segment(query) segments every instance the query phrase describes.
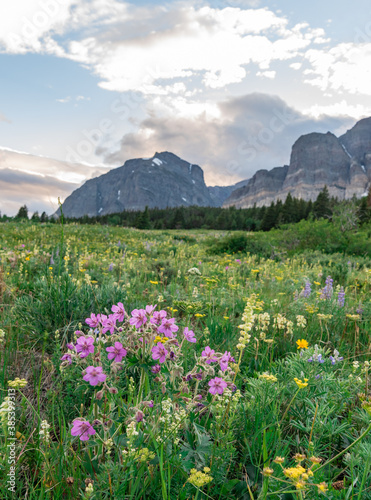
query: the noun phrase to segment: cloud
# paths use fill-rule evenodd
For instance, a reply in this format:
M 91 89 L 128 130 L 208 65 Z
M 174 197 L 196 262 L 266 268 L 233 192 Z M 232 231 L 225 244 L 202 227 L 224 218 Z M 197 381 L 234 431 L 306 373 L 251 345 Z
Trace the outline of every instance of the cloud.
M 138 89 L 148 95 L 164 92 L 174 92 L 174 83 L 185 83 L 191 88 L 196 77 L 205 89 L 218 89 L 245 79 L 247 65 L 257 65 L 263 77 L 273 78 L 274 72 L 268 71 L 272 62 L 289 60 L 301 54 L 315 43 L 323 43 L 324 35 L 323 29 L 312 29 L 306 22 L 290 27 L 287 19 L 267 8 L 257 8 L 259 1 L 232 0 L 220 7 L 182 2 L 169 3 L 165 6 L 161 5 L 141 6 L 117 0 L 15 0 L 10 4 L 0 5 L 0 49 L 7 53 L 20 54 L 28 52 L 45 53 L 71 59 L 87 67 L 100 78 L 99 86 L 108 90 L 122 92 Z
M 123 135 L 119 149 L 115 152 L 105 152 L 105 161 L 114 165 L 121 164 L 129 158 L 152 156 L 156 151 L 168 150 L 193 163 L 198 164 L 204 169 L 206 182 L 210 185 L 217 184 L 227 185 L 252 176 L 256 170 L 263 168 L 267 169 L 289 163 L 291 148 L 300 135 L 315 131 L 324 133 L 330 130 L 340 134 L 355 123 L 350 117 L 334 117 L 323 115 L 318 119 L 306 116 L 288 105 L 280 97 L 259 93 L 247 95 L 229 99 L 218 103 L 219 117 L 211 117 L 204 113 L 192 117 L 172 116 L 158 116 L 154 114 L 142 122 L 137 133 Z
M 367 43 L 342 43 L 326 51 L 311 49 L 307 51 L 305 56 L 311 65 L 311 68 L 304 71 L 307 76 L 306 82 L 314 86 L 318 87 L 323 91 L 345 91 L 351 94 L 362 94 L 366 96 L 371 96 L 371 69 L 370 65 L 371 53 L 371 42 Z
M 86 180 L 97 176 L 108 171 L 108 168 L 100 167 L 91 167 L 79 164 L 72 164 L 52 159 L 9 150 L 4 148 L 0 148 L 0 211 L 9 215 L 15 214 L 19 207 L 25 203 L 33 210 L 45 211 L 52 214 L 57 207 L 57 197 L 63 199 Z
M 10 124 L 12 123 L 11 120 L 9 120 L 6 116 L 1 113 L 0 114 L 0 122 L 5 122 Z

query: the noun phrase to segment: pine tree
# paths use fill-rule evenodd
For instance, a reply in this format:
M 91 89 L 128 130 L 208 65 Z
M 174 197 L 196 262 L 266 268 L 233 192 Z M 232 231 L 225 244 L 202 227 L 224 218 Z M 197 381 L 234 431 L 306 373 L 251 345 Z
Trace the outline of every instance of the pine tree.
M 371 209 L 371 183 L 368 190 L 367 201 L 367 207 Z
M 262 221 L 261 228 L 264 231 L 268 231 L 273 228 L 275 227 L 278 218 L 277 215 L 278 215 L 276 206 L 275 206 L 274 202 L 272 202 L 268 209 L 265 212 L 265 213 L 264 217 Z
M 28 209 L 26 205 L 23 205 L 19 210 L 17 215 L 16 216 L 17 219 L 28 219 Z
M 48 217 L 45 211 L 43 212 L 42 213 L 40 218 L 40 222 L 46 222 L 48 221 Z
M 294 209 L 294 204 L 293 199 L 290 192 L 289 192 L 283 205 L 282 210 L 282 222 L 285 223 L 289 223 L 294 222 L 295 218 Z
M 40 217 L 38 211 L 35 211 L 32 216 L 31 219 L 31 220 L 35 222 L 39 222 L 40 221 Z
M 149 229 L 151 226 L 149 214 L 148 206 L 146 206 L 144 211 L 139 213 L 135 222 L 135 227 L 139 229 Z
M 319 194 L 316 200 L 313 205 L 313 211 L 314 215 L 317 219 L 322 218 L 329 218 L 332 214 L 330 199 L 328 189 L 326 184 L 323 189 Z

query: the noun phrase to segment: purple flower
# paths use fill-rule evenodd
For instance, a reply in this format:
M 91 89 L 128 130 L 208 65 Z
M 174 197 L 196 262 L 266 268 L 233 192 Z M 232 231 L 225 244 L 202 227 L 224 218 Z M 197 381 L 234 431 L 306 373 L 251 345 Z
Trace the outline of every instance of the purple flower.
M 168 313 L 164 310 L 159 310 L 161 311 L 156 311 L 154 312 L 152 317 L 150 320 L 151 324 L 157 325 L 161 324 L 164 318 L 166 318 L 167 314 Z
M 80 354 L 80 358 L 84 358 L 88 356 L 89 354 L 94 353 L 94 338 L 92 337 L 86 337 L 82 336 L 77 339 L 76 348 L 76 352 Z
M 140 410 L 138 410 L 135 415 L 135 419 L 138 423 L 139 422 L 143 421 L 144 417 L 144 413 Z
M 343 360 L 343 359 L 344 358 L 339 356 L 339 350 L 338 352 L 335 348 L 333 355 L 334 354 L 332 357 L 330 354 L 329 358 L 331 361 L 332 365 L 335 365 L 337 361 L 338 362 L 339 362 Z
M 304 289 L 301 294 L 304 297 L 309 297 L 311 293 L 311 284 L 308 280 L 305 284 Z
M 178 331 L 179 327 L 175 324 L 175 318 L 164 318 L 162 322 L 158 329 L 158 333 L 160 333 L 164 335 L 169 338 L 173 338 L 175 337 L 174 333 Z
M 192 343 L 195 343 L 197 341 L 195 337 L 195 335 L 193 331 L 188 329 L 188 327 L 185 327 L 183 333 L 186 340 Z
M 69 343 L 65 346 L 70 350 L 75 350 L 75 345 L 73 343 Z
M 216 362 L 219 360 L 214 356 L 215 352 L 215 351 L 209 348 L 211 347 L 207 346 L 203 352 L 202 350 L 202 357 L 205 358 L 206 358 L 206 362 L 207 364 L 211 364 L 212 362 Z
M 71 430 L 71 435 L 74 436 L 79 436 L 81 441 L 86 441 L 88 440 L 90 436 L 94 435 L 96 432 L 88 421 L 78 420 L 80 419 L 75 419 L 73 422 L 73 426 Z
M 164 363 L 166 359 L 168 352 L 164 346 L 160 341 L 157 345 L 152 347 L 152 358 L 155 360 L 159 360 L 159 363 Z
M 111 272 L 113 271 L 113 267 L 114 265 L 112 262 L 109 266 L 108 271 Z
M 198 380 L 202 380 L 203 378 L 203 373 L 201 369 L 198 373 L 194 374 L 194 376 L 193 377 Z
M 137 310 L 139 309 L 134 309 L 131 313 L 132 317 L 130 319 L 130 324 L 135 326 L 138 330 L 141 326 L 145 324 L 147 320 L 146 311 L 143 309 Z
M 338 302 L 339 307 L 343 307 L 345 302 L 345 292 L 343 287 L 341 287 L 338 293 L 337 300 L 337 304 Z
M 55 263 L 53 257 L 53 255 L 51 255 L 50 260 L 50 266 L 53 266 Z
M 60 359 L 60 360 L 64 361 L 68 361 L 68 364 L 72 364 L 72 359 L 71 354 L 67 353 L 63 355 Z
M 332 293 L 333 293 L 333 289 L 332 285 L 333 283 L 333 279 L 329 275 L 326 279 L 325 286 L 322 290 L 322 295 L 321 293 L 320 299 L 331 299 Z
M 103 315 L 102 318 L 102 324 L 103 328 L 102 329 L 102 333 L 105 334 L 108 330 L 112 334 L 115 332 L 116 324 L 117 319 L 115 314 L 113 315 L 109 315 L 108 318 L 103 318 Z
M 86 371 L 86 373 L 83 377 L 83 381 L 84 380 L 90 383 L 90 385 L 95 386 L 99 384 L 100 382 L 104 382 L 105 381 L 107 376 L 103 373 L 103 368 L 101 367 L 88 366 L 85 371 Z
M 241 264 L 241 260 L 239 259 L 235 259 L 235 262 L 239 264 Z
M 161 366 L 158 364 L 156 365 L 151 368 L 151 372 L 154 374 L 156 374 L 160 372 L 161 370 Z
M 222 378 L 216 377 L 215 378 L 210 380 L 208 384 L 210 387 L 209 392 L 214 395 L 219 394 L 223 394 L 224 390 L 227 386 L 227 384 Z
M 95 315 L 93 312 L 90 317 L 91 318 L 87 318 L 85 321 L 91 329 L 92 328 L 98 328 L 100 325 L 100 315 Z
M 113 305 L 111 309 L 114 314 L 115 319 L 120 322 L 123 322 L 125 318 L 125 311 L 124 306 L 120 301 L 117 305 Z
M 127 352 L 120 342 L 115 342 L 114 347 L 110 347 L 106 348 L 106 350 L 109 354 L 108 355 L 108 359 L 110 360 L 114 359 L 115 362 L 121 362 L 123 357 L 127 356 Z
M 221 370 L 224 371 L 228 368 L 228 363 L 230 362 L 234 362 L 235 360 L 231 355 L 231 353 L 227 351 L 225 351 L 225 352 L 221 358 L 220 358 L 219 362 Z

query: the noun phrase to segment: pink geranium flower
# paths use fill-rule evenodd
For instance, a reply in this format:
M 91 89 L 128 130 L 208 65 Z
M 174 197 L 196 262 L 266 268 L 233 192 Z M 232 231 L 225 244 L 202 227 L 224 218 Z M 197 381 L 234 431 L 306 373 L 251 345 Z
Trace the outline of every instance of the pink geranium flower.
M 216 377 L 215 378 L 210 380 L 208 384 L 209 384 L 210 387 L 209 392 L 214 395 L 219 394 L 223 394 L 224 390 L 227 386 L 227 384 L 222 378 Z
M 159 363 L 164 363 L 166 359 L 168 352 L 164 346 L 160 341 L 157 345 L 152 347 L 152 358 L 155 360 L 159 360 Z
M 71 430 L 71 435 L 74 436 L 79 436 L 81 441 L 86 441 L 88 440 L 90 436 L 94 435 L 96 432 L 91 424 L 87 421 L 80 420 L 76 418 L 73 422 L 73 426 Z
M 105 334 L 108 330 L 112 335 L 115 331 L 116 327 L 116 322 L 117 320 L 116 315 L 109 315 L 108 318 L 104 319 L 102 323 L 103 328 L 102 329 L 102 333 Z
M 63 355 L 60 359 L 60 360 L 64 361 L 68 361 L 68 364 L 72 364 L 72 359 L 71 354 L 67 353 Z
M 155 308 L 156 308 L 156 304 L 155 306 L 151 305 L 147 305 L 145 309 L 147 314 L 147 315 L 151 315 Z
M 110 360 L 114 359 L 115 362 L 121 362 L 123 357 L 127 356 L 127 352 L 120 342 L 115 342 L 114 347 L 110 347 L 106 348 L 106 350 L 109 354 L 108 355 L 108 359 Z
M 135 326 L 138 330 L 141 326 L 145 324 L 147 320 L 146 311 L 143 309 L 134 309 L 131 314 L 132 316 L 130 319 L 130 324 Z
M 124 321 L 125 317 L 125 311 L 124 306 L 120 301 L 117 305 L 113 305 L 111 309 L 114 313 L 114 315 L 113 315 L 117 321 L 122 322 Z
M 157 325 L 161 324 L 163 319 L 166 318 L 167 314 L 168 313 L 164 310 L 159 310 L 161 311 L 156 311 L 154 312 L 152 317 L 150 320 L 151 324 Z
M 221 370 L 224 371 L 228 368 L 228 363 L 231 362 L 235 362 L 235 359 L 232 357 L 230 352 L 226 351 L 225 352 L 221 358 L 220 358 L 219 362 Z
M 186 340 L 192 343 L 195 343 L 197 341 L 195 337 L 195 335 L 193 331 L 188 329 L 188 327 L 185 327 L 183 333 Z
M 93 312 L 90 317 L 85 320 L 89 327 L 95 329 L 93 328 L 98 328 L 100 325 L 100 315 L 95 315 Z
M 81 336 L 77 339 L 76 348 L 77 353 L 80 353 L 80 358 L 84 358 L 88 356 L 89 354 L 94 353 L 94 338 L 92 337 L 87 337 Z
M 215 362 L 219 360 L 214 356 L 215 352 L 214 350 L 210 349 L 210 347 L 208 345 L 203 352 L 202 350 L 202 357 L 205 358 L 206 358 L 206 363 L 208 364 L 212 364 L 210 363 Z
M 99 384 L 100 382 L 104 382 L 105 381 L 107 376 L 103 373 L 103 368 L 101 367 L 88 366 L 85 371 L 86 371 L 86 373 L 83 377 L 83 381 L 84 380 L 90 383 L 90 385 L 95 386 Z
M 173 338 L 175 337 L 174 333 L 178 331 L 179 327 L 175 324 L 175 318 L 164 318 L 162 322 L 158 329 L 158 333 L 162 333 L 164 335 L 169 338 Z

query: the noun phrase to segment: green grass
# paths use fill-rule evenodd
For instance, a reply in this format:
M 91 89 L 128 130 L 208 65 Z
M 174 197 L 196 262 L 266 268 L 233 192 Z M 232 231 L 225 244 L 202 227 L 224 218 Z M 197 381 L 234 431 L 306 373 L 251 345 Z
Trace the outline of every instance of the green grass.
M 27 381 L 27 385 L 15 392 L 15 438 L 16 473 L 15 494 L 8 490 L 10 438 L 7 413 L 2 405 L 0 439 L 0 497 L 37 499 L 82 498 L 105 499 L 303 499 L 371 499 L 370 447 L 370 414 L 366 411 L 371 397 L 368 364 L 371 348 L 371 303 L 370 228 L 344 235 L 325 221 L 305 222 L 279 230 L 255 234 L 208 231 L 141 231 L 116 227 L 19 223 L 0 224 L 0 328 L 4 333 L 0 348 L 0 403 L 7 396 L 8 382 L 18 377 Z M 112 305 L 122 301 L 129 316 L 132 310 L 155 304 L 177 320 L 179 347 L 164 339 L 168 355 L 157 376 L 150 370 L 157 362 L 152 357 L 154 327 L 140 333 L 126 320 L 106 343 L 95 343 L 95 352 L 82 360 L 75 356 L 71 365 L 61 367 L 61 356 L 67 352 L 67 343 L 76 342 L 75 330 L 89 335 L 85 320 L 92 313 L 110 315 Z M 81 417 L 93 424 L 97 433 L 85 442 L 71 435 L 72 420 Z M 218 358 L 227 350 L 235 359 L 223 373 L 218 363 L 205 364 L 201 358 L 206 345 L 214 349 Z M 106 385 L 92 386 L 82 378 L 85 367 L 100 365 L 107 376 Z M 120 366 L 111 365 L 105 349 L 117 341 L 128 351 Z M 238 392 L 225 391 L 221 397 L 210 394 L 209 380 L 220 377 Z M 291 479 L 282 470 L 297 465 L 294 454 L 305 454 L 302 465 L 310 474 Z M 241 327 L 247 320 L 245 314 L 253 314 L 250 342 L 239 350 Z M 328 275 L 334 280 L 330 299 L 320 298 Z M 194 331 L 197 343 L 182 342 L 184 326 Z M 42 420 L 47 420 L 50 440 L 45 442 L 40 434 Z M 340 308 L 337 298 L 341 286 L 345 291 L 345 305 Z M 330 358 L 336 348 L 343 360 L 332 364 Z M 311 283 L 312 293 L 304 298 L 302 292 L 307 281 Z M 308 341 L 308 349 L 296 349 L 299 338 Z M 308 385 L 300 389 L 294 379 L 307 380 Z M 283 467 L 273 462 L 277 456 L 286 458 Z M 309 461 L 311 456 L 322 458 L 318 466 Z M 202 379 L 186 377 L 202 370 Z M 195 484 L 193 468 L 200 472 Z M 91 494 L 87 485 L 93 481 Z M 171 350 L 176 358 L 168 359 Z

